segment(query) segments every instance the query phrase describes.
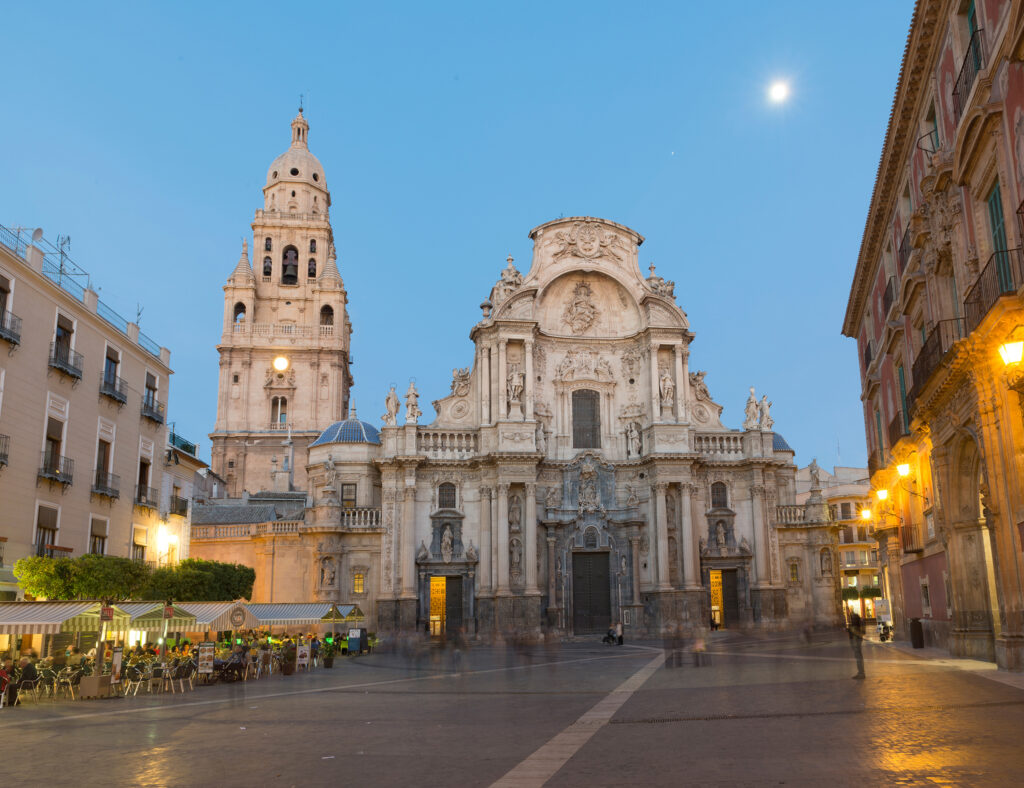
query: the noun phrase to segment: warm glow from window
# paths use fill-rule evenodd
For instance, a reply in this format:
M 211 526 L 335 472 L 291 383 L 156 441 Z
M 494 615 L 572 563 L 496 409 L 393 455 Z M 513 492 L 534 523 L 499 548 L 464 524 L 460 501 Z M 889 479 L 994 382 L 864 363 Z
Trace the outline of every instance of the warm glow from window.
M 888 497 L 888 489 L 880 489 L 876 491 L 877 498 L 881 501 L 885 501 Z
M 283 356 L 277 356 L 273 362 L 273 366 L 277 371 L 282 372 L 288 368 L 289 362 L 287 358 Z
M 871 520 L 872 513 L 869 508 L 865 508 L 861 510 L 861 515 L 862 519 L 867 520 Z
M 1016 364 L 1021 362 L 1024 357 L 1024 341 L 1013 341 L 1002 344 L 999 348 L 999 353 L 1005 365 Z
M 906 463 L 901 464 L 897 465 L 897 472 L 900 477 L 907 477 L 910 473 L 910 465 Z

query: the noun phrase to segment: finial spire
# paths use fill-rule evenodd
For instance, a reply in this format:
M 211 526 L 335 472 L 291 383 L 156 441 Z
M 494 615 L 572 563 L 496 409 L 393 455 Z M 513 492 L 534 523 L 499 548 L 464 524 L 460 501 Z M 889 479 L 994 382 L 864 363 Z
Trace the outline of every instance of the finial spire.
M 292 132 L 292 138 L 291 143 L 292 147 L 297 147 L 308 148 L 308 133 L 309 125 L 304 117 L 302 109 L 300 105 L 299 113 L 293 120 L 291 124 Z

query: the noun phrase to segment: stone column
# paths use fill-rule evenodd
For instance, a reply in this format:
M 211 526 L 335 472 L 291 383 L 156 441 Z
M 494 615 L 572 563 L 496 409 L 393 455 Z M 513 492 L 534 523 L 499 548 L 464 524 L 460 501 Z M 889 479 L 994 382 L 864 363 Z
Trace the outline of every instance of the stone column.
M 525 419 L 528 421 L 534 419 L 534 401 L 535 385 L 533 367 L 533 350 L 534 344 L 532 340 L 526 340 L 524 344 L 524 357 L 525 379 L 523 395 Z
M 407 484 L 403 490 L 403 509 L 401 557 L 402 573 L 402 598 L 415 598 L 416 568 L 415 559 L 417 548 L 415 541 L 415 484 Z
M 497 525 L 497 547 L 498 593 L 506 595 L 509 593 L 509 539 L 508 502 L 509 484 L 501 482 L 498 486 L 497 506 L 498 510 Z
M 526 483 L 525 488 L 525 525 L 523 532 L 525 543 L 525 566 L 526 594 L 539 595 L 540 591 L 538 586 L 537 565 L 537 526 L 536 483 Z
M 767 529 L 763 521 L 762 503 L 764 488 L 760 485 L 754 485 L 750 487 L 751 501 L 752 532 L 754 537 L 754 544 L 757 584 L 761 585 L 769 583 L 768 566 L 769 552 L 771 548 L 768 539 Z
M 498 555 L 499 543 L 498 532 L 499 524 L 498 501 L 497 489 L 491 486 L 490 508 L 491 553 L 490 558 L 491 584 L 492 589 L 496 588 L 498 577 Z
M 666 499 L 667 483 L 655 483 L 654 488 L 656 507 L 652 513 L 655 523 L 657 554 L 657 584 L 658 590 L 671 590 L 668 544 L 667 514 Z
M 549 597 L 548 606 L 551 608 L 557 607 L 557 587 L 556 556 L 555 552 L 556 544 L 556 538 L 553 526 L 549 526 L 547 530 L 548 580 L 548 593 Z
M 681 531 L 681 542 L 683 549 L 683 556 L 680 564 L 683 568 L 684 580 L 684 587 L 691 590 L 698 590 L 701 586 L 699 571 L 699 549 L 697 541 L 694 537 L 692 515 L 691 495 L 697 492 L 697 488 L 693 484 L 685 483 L 680 485 L 681 511 L 682 516 Z
M 478 372 L 480 385 L 481 419 L 481 424 L 487 425 L 491 423 L 491 400 L 490 393 L 491 387 L 490 348 L 486 346 L 481 346 L 479 351 L 480 355 L 480 364 Z
M 500 339 L 498 346 L 498 369 L 497 380 L 498 412 L 495 417 L 494 421 L 505 420 L 508 414 L 506 385 L 507 381 L 506 359 L 507 339 Z
M 491 565 L 491 489 L 485 486 L 479 489 L 478 515 L 480 526 L 479 534 L 480 544 L 478 571 L 479 585 L 481 591 L 490 591 L 492 582 Z
M 686 396 L 688 377 L 685 373 L 683 357 L 683 348 L 681 344 L 674 346 L 674 361 L 676 385 L 675 394 L 675 398 L 676 422 L 681 423 L 688 421 L 688 415 L 686 411 Z
M 632 599 L 634 605 L 641 605 L 640 588 L 640 579 L 639 548 L 640 538 L 638 534 L 634 534 L 629 537 L 631 547 L 632 569 Z
M 649 351 L 650 357 L 649 368 L 650 366 L 651 386 L 652 423 L 661 421 L 660 395 L 659 380 L 660 375 L 658 365 L 658 343 L 652 343 Z

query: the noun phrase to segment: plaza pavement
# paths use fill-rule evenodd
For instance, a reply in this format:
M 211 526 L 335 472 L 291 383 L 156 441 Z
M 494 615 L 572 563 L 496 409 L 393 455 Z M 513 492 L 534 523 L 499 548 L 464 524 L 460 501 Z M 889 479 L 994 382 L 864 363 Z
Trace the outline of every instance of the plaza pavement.
M 336 662 L 335 669 L 205 688 L 183 695 L 32 705 L 0 710 L 0 771 L 5 785 L 284 786 L 359 785 L 515 786 L 692 785 L 1018 785 L 1024 765 L 1024 680 L 985 663 L 951 660 L 937 653 L 911 653 L 900 644 L 866 644 L 867 680 L 853 681 L 854 664 L 845 636 L 826 636 L 809 645 L 796 635 L 745 636 L 716 632 L 707 667 L 664 668 L 659 643 L 630 643 L 620 648 L 585 641 L 527 653 L 491 646 L 474 646 L 457 665 L 437 648 L 420 664 L 386 652 Z

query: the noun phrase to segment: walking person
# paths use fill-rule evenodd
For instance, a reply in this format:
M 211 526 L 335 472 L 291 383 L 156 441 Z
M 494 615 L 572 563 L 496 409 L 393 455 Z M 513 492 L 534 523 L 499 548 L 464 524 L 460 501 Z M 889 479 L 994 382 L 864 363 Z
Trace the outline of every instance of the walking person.
M 621 620 L 616 622 L 615 627 L 615 635 L 617 639 L 617 645 L 622 646 L 624 641 L 623 636 L 623 625 Z
M 856 661 L 858 673 L 851 678 L 856 679 L 864 679 L 865 677 L 862 647 L 865 632 L 863 622 L 859 614 L 855 612 L 851 612 L 847 630 Z

